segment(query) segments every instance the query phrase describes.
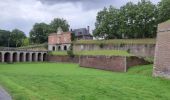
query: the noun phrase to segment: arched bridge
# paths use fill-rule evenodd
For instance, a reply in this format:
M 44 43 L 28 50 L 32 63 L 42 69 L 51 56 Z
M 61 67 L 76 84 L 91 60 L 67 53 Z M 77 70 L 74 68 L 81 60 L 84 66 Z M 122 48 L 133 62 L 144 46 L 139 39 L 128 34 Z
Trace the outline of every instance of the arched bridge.
M 0 62 L 34 62 L 41 61 L 39 62 L 46 61 L 47 59 L 47 51 L 43 50 L 44 51 L 32 50 L 23 49 L 11 48 L 6 48 L 2 47 L 4 48 L 0 48 Z

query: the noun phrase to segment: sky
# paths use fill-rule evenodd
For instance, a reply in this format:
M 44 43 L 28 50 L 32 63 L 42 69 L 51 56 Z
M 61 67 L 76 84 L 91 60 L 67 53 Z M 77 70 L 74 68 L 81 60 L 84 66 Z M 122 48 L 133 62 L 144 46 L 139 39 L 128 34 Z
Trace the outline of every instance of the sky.
M 29 32 L 32 28 L 35 23 L 39 23 L 44 22 L 48 24 L 55 18 L 63 18 L 67 20 L 70 26 L 70 29 L 85 28 L 89 25 L 91 30 L 95 28 L 94 24 L 95 24 L 97 12 L 101 10 L 105 7 L 110 7 L 108 6 L 112 5 L 117 8 L 118 8 L 123 5 L 130 1 L 136 3 L 140 0 L 0 0 L 0 29 L 11 30 L 16 28 L 21 30 L 24 31 L 27 36 L 29 35 Z M 155 4 L 156 4 L 161 0 L 149 0 L 151 1 Z

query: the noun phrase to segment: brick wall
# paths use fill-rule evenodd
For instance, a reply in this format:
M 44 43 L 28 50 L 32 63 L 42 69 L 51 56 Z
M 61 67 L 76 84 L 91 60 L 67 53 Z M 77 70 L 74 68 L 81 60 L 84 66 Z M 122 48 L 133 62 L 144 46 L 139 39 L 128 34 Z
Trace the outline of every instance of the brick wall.
M 71 33 L 69 32 L 64 32 L 61 34 L 54 33 L 48 36 L 48 44 L 64 44 L 71 43 Z
M 85 67 L 87 67 L 99 69 L 112 71 L 121 72 L 125 72 L 126 70 L 126 57 L 110 56 L 111 57 L 107 56 L 81 56 L 80 59 L 80 66 Z
M 65 56 L 48 56 L 48 61 L 53 62 L 61 62 L 76 63 L 80 63 L 78 64 L 82 67 L 93 68 L 105 70 L 117 72 L 126 72 L 128 68 L 133 66 L 140 65 L 150 64 L 143 59 L 144 58 L 133 57 L 117 56 L 79 56 L 81 57 L 77 56 L 73 57 Z
M 79 57 L 77 56 L 73 57 L 65 56 L 58 56 L 48 55 L 48 61 L 51 62 L 62 62 L 75 63 L 79 63 Z
M 158 25 L 158 31 L 156 45 L 155 54 L 155 58 L 154 65 L 153 74 L 154 76 L 158 76 L 163 77 L 170 78 L 170 22 L 164 22 L 166 23 L 162 23 Z
M 73 50 L 75 51 L 90 50 L 126 50 L 131 51 L 129 52 L 137 56 L 148 57 L 154 57 L 155 51 L 155 44 L 121 44 L 123 45 L 119 44 L 106 44 L 102 47 L 104 48 L 100 48 L 100 46 L 96 44 L 81 44 L 83 45 L 79 44 L 74 44 L 73 46 Z

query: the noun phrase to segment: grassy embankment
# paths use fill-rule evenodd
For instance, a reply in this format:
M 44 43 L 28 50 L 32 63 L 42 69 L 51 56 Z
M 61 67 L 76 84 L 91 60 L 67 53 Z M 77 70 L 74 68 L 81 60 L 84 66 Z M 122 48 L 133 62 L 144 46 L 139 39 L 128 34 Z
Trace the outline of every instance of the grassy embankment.
M 165 79 L 157 78 L 152 78 L 152 65 L 147 65 L 129 69 L 128 73 L 117 73 L 99 70 L 95 69 L 81 68 L 77 64 L 45 63 L 22 63 L 20 64 L 0 64 L 0 84 L 6 88 L 10 93 L 15 100 L 170 100 L 170 81 Z

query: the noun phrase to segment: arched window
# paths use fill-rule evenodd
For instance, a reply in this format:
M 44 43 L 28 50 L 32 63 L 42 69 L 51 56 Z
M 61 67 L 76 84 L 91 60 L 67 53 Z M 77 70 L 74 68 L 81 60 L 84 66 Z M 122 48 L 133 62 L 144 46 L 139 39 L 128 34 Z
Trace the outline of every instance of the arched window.
M 61 46 L 58 46 L 58 51 L 62 50 L 61 49 Z
M 36 54 L 34 53 L 32 53 L 32 61 L 35 62 L 36 60 Z
M 54 52 L 55 50 L 55 46 L 54 45 L 52 49 L 53 49 Z
M 64 48 L 65 52 L 67 50 L 67 46 L 65 44 Z

